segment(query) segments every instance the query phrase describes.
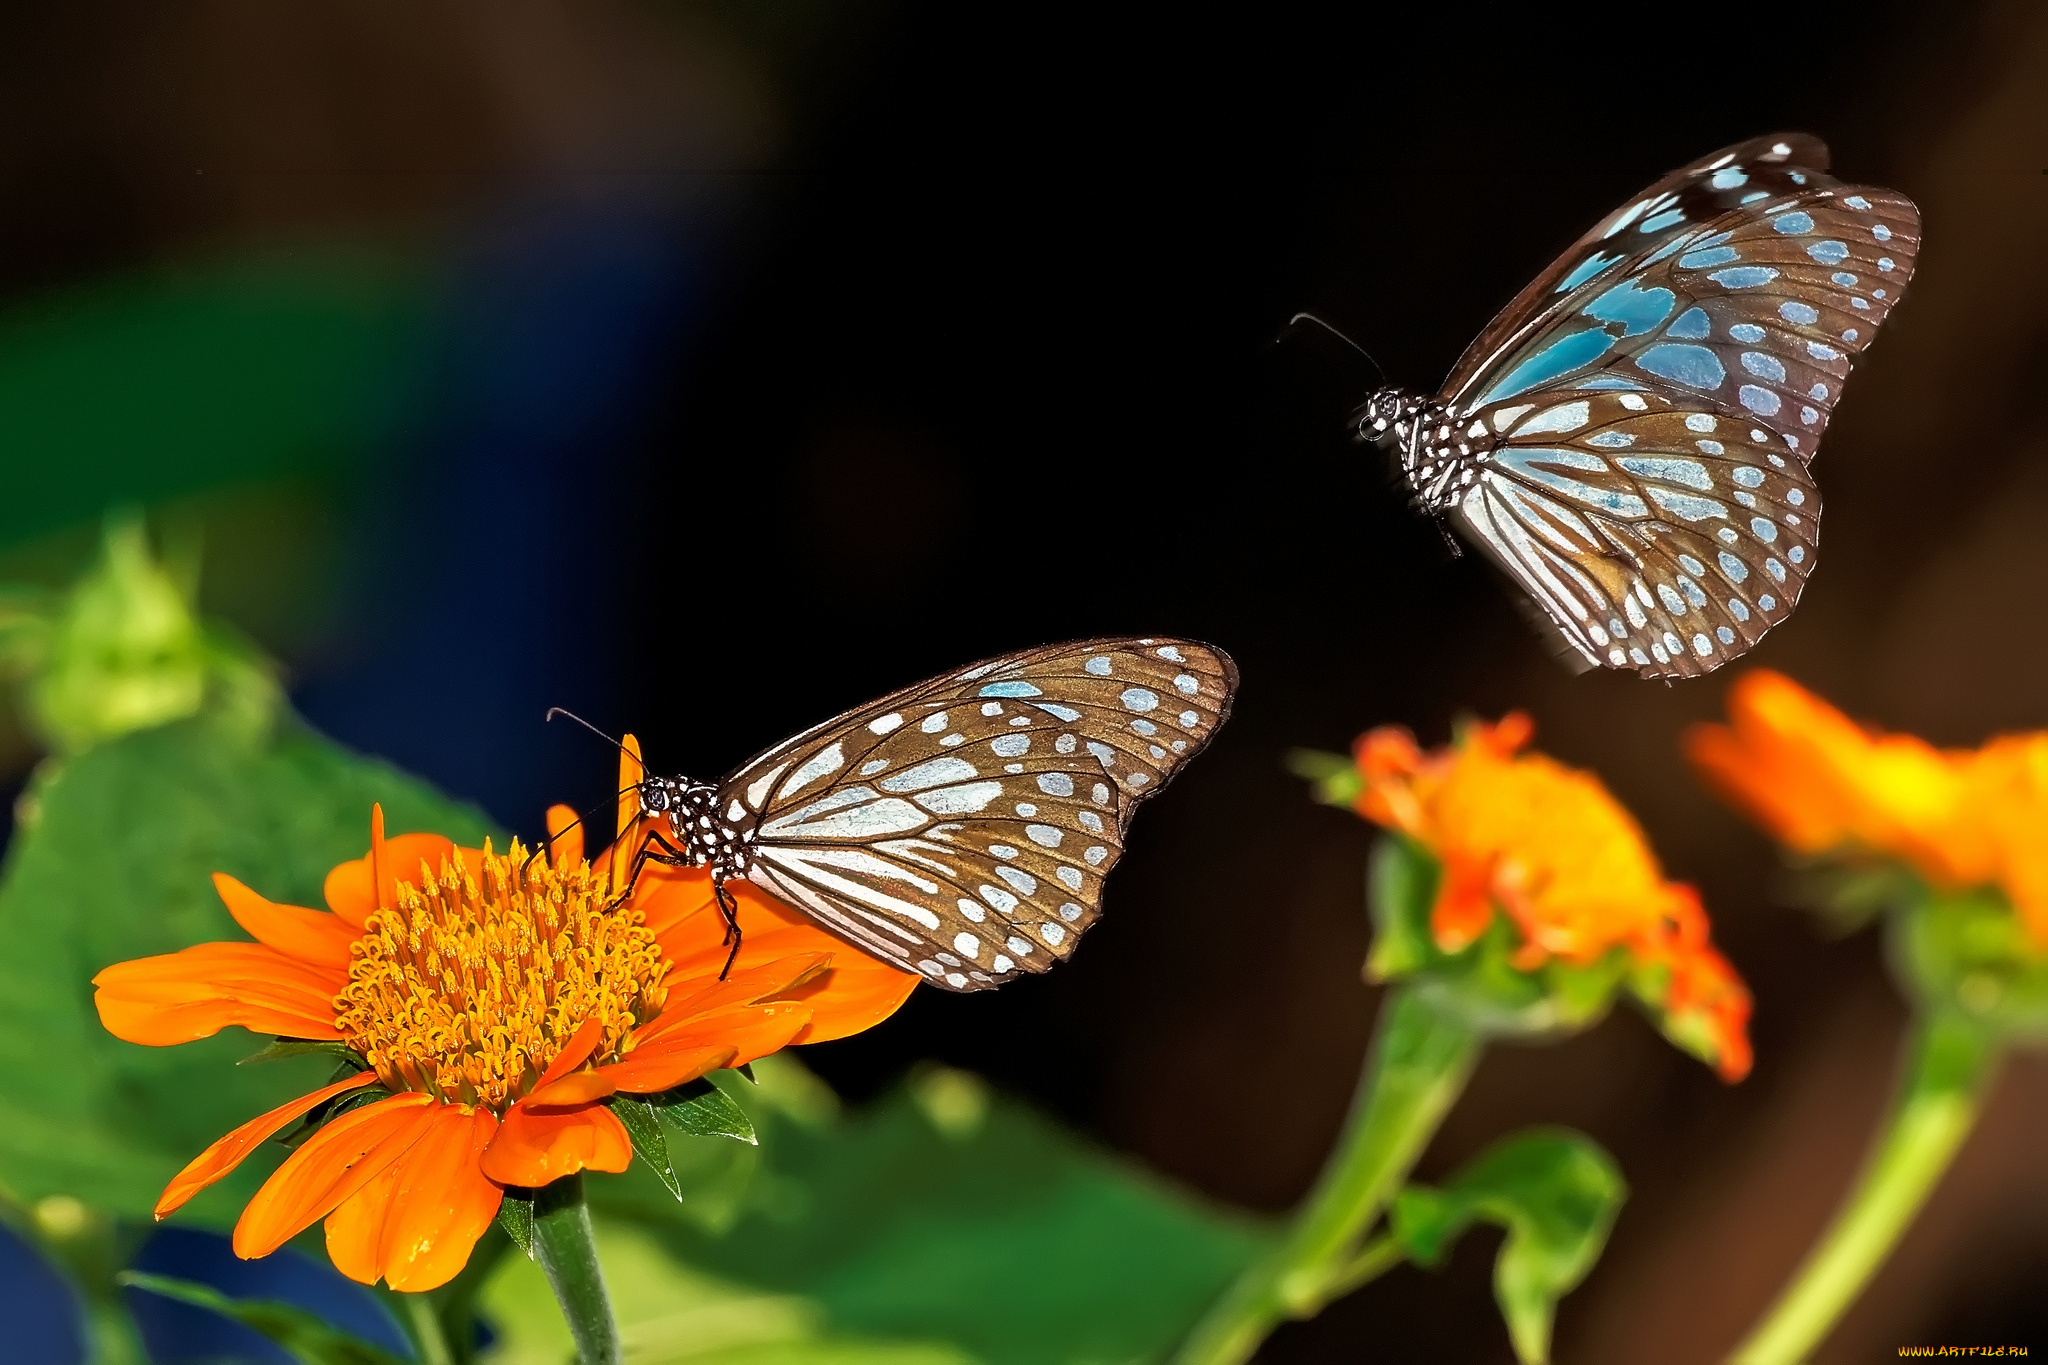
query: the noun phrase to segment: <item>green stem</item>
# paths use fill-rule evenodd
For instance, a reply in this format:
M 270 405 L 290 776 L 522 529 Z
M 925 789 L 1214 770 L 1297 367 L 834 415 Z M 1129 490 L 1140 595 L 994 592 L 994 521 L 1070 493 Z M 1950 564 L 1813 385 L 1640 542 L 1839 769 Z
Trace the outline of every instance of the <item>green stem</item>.
M 1408 1250 L 1392 1232 L 1386 1232 L 1374 1238 L 1332 1276 L 1327 1288 L 1326 1301 L 1333 1301 L 1354 1291 L 1408 1259 Z
M 2000 1056 L 1997 1038 L 1979 1025 L 1941 1011 L 1917 1018 L 1901 1085 L 1890 1118 L 1850 1195 L 1777 1302 L 1730 1357 L 1731 1365 L 1794 1365 L 1808 1357 L 1866 1285 L 1920 1209 L 1974 1125 Z
M 426 1294 L 406 1293 L 401 1295 L 418 1352 L 419 1365 L 453 1365 L 453 1360 L 440 1318 L 431 1300 Z
M 494 1222 L 477 1244 L 463 1270 L 434 1297 L 441 1334 L 448 1347 L 452 1365 L 470 1365 L 476 1354 L 477 1324 L 475 1310 L 477 1295 L 514 1244 L 500 1223 Z
M 146 1365 L 147 1357 L 132 1318 L 120 1300 L 95 1298 L 87 1306 L 89 1346 L 88 1358 L 92 1365 Z
M 1177 1365 L 1241 1365 L 1282 1319 L 1311 1317 L 1333 1298 L 1385 1268 L 1353 1248 L 1408 1174 L 1467 1081 L 1481 1049 L 1481 1036 L 1472 1026 L 1445 1016 L 1408 987 L 1396 986 L 1389 993 L 1343 1135 L 1314 1188 L 1275 1249 L 1248 1268 L 1212 1307 L 1173 1357 Z
M 536 1258 L 546 1274 L 564 1314 L 578 1353 L 578 1365 L 622 1365 L 621 1344 L 597 1257 L 592 1226 L 584 1200 L 582 1176 L 566 1176 L 537 1191 L 534 1203 L 533 1239 Z

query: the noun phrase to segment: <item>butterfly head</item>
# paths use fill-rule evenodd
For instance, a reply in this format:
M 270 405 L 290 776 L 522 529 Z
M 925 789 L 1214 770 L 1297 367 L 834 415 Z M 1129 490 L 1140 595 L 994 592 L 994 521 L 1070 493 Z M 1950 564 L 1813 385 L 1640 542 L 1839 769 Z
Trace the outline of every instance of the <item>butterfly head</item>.
M 648 776 L 636 788 L 643 815 L 666 819 L 671 835 L 694 864 L 712 861 L 728 842 L 723 823 L 717 818 L 718 790 L 715 786 L 678 777 Z
M 1373 392 L 1356 417 L 1357 439 L 1398 455 L 1402 474 L 1424 510 L 1438 515 L 1457 503 L 1476 476 L 1472 458 L 1477 453 L 1469 434 L 1453 429 L 1449 413 L 1440 403 L 1397 388 L 1387 387 Z

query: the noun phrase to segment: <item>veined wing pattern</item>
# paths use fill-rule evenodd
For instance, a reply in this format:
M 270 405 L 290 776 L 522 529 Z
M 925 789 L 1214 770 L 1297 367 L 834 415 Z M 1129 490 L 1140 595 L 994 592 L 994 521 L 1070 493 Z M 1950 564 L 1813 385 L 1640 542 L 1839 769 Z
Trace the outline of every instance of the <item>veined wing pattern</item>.
M 1920 238 L 1917 210 L 1895 191 L 1843 185 L 1825 174 L 1826 146 L 1803 134 L 1756 138 L 1671 174 L 1588 232 L 1483 332 L 1454 370 L 1439 404 L 1407 406 L 1424 429 L 1405 433 L 1414 453 L 1403 462 L 1423 504 L 1447 515 L 1525 590 L 1574 659 L 1655 676 L 1698 675 L 1745 651 L 1791 611 L 1814 564 L 1821 501 L 1808 469 L 1855 357 L 1866 348 L 1912 274 Z
M 1119 857 L 1132 812 L 1204 747 L 1228 714 L 1238 675 L 1227 654 L 1193 641 L 1151 638 L 1078 641 L 1004 656 L 915 685 L 825 723 L 752 759 L 719 784 L 719 814 L 745 850 L 745 877 L 865 949 L 954 991 L 983 990 L 1065 959 L 1100 913 L 1102 880 Z

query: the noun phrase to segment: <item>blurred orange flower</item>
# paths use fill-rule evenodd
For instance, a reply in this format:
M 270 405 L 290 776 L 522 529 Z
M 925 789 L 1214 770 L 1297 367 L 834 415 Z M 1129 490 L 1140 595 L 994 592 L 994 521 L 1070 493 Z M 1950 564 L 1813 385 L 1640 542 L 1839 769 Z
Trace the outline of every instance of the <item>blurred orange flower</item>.
M 2006 894 L 2034 941 L 2048 946 L 2048 731 L 1996 738 L 1977 750 L 1940 750 L 1911 735 L 1884 733 L 1861 726 L 1784 675 L 1758 669 L 1741 677 L 1728 694 L 1729 725 L 1698 725 L 1686 736 L 1687 753 L 1705 780 L 1787 847 L 1803 854 L 1858 851 L 1899 858 L 1939 889 L 1996 886 Z
M 437 834 L 384 835 L 381 809 L 373 809 L 369 855 L 333 868 L 324 884 L 328 911 L 272 903 L 226 874 L 214 874 L 222 901 L 256 943 L 212 943 L 109 967 L 93 979 L 102 1023 L 126 1041 L 163 1046 L 209 1036 L 232 1024 L 286 1038 L 341 1042 L 365 1069 L 256 1118 L 214 1143 L 171 1181 L 154 1210 L 161 1219 L 231 1171 L 262 1142 L 330 1100 L 379 1087 L 382 1096 L 336 1116 L 282 1163 L 243 1210 L 232 1241 L 238 1256 L 262 1257 L 323 1217 L 330 1257 L 352 1279 L 417 1293 L 451 1280 L 497 1212 L 505 1187 L 537 1187 L 581 1170 L 624 1171 L 633 1156 L 628 1132 L 606 1103 L 614 1094 L 654 1094 L 797 1043 L 842 1037 L 877 1024 L 901 1005 L 919 980 L 855 950 L 744 883 L 733 884 L 744 942 L 729 974 L 708 871 L 648 865 L 629 902 L 619 903 L 640 823 L 632 795 L 621 800 L 621 838 L 591 865 L 572 811 L 551 809 L 552 858 L 529 860 L 516 839 L 507 855 L 460 847 Z M 642 774 L 630 736 L 619 785 L 630 789 Z
M 1431 914 L 1431 933 L 1440 950 L 1455 954 L 1479 939 L 1498 912 L 1506 915 L 1520 935 L 1512 965 L 1532 971 L 1553 958 L 1588 966 L 1619 947 L 1638 968 L 1662 969 L 1668 976 L 1661 1005 L 1675 1029 L 1703 1041 L 1724 1079 L 1740 1079 L 1752 1064 L 1746 1030 L 1749 994 L 1728 962 L 1710 946 L 1707 916 L 1692 888 L 1666 880 L 1639 826 L 1592 774 L 1571 769 L 1540 753 L 1521 753 L 1534 733 L 1529 717 L 1517 711 L 1497 723 L 1464 726 L 1453 745 L 1425 754 L 1405 729 L 1384 726 L 1360 737 L 1353 752 L 1363 784 L 1355 808 L 1366 818 L 1410 837 L 1433 854 L 1442 869 Z

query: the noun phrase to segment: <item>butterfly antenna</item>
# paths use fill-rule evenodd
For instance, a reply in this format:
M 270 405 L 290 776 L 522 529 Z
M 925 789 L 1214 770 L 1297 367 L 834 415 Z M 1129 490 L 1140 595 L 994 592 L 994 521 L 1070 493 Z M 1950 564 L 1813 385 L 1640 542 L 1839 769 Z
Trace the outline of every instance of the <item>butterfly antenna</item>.
M 1367 350 L 1333 325 L 1312 313 L 1299 312 L 1290 318 L 1281 335 L 1275 338 L 1276 343 L 1283 338 L 1287 330 L 1305 322 L 1313 324 L 1323 329 L 1356 351 L 1373 366 L 1383 384 L 1387 378 L 1385 370 Z
M 619 790 L 610 797 L 578 815 L 560 830 L 552 831 L 546 834 L 540 846 L 531 854 L 522 867 L 530 864 L 545 853 L 551 857 L 553 841 L 577 826 L 585 823 L 589 817 L 616 801 L 618 797 L 638 790 L 637 784 Z
M 619 741 L 569 710 L 559 707 L 550 707 L 544 718 L 544 723 L 551 722 L 556 715 L 565 716 L 605 740 L 614 747 L 623 750 L 625 746 Z

